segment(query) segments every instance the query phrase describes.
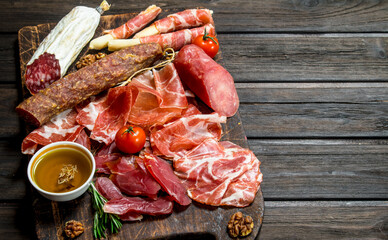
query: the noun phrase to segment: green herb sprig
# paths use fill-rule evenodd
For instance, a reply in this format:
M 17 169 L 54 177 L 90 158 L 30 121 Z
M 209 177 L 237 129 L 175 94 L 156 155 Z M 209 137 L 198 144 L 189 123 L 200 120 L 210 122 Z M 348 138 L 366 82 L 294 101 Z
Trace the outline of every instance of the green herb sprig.
M 107 201 L 107 199 L 102 196 L 97 190 L 94 185 L 94 183 L 91 183 L 88 190 L 91 194 L 92 198 L 92 204 L 95 211 L 94 219 L 93 223 L 93 234 L 96 239 L 106 238 L 106 234 L 105 234 L 107 226 L 108 226 L 111 233 L 116 233 L 121 229 L 122 225 L 120 219 L 117 215 L 103 212 L 103 207 L 104 205 Z

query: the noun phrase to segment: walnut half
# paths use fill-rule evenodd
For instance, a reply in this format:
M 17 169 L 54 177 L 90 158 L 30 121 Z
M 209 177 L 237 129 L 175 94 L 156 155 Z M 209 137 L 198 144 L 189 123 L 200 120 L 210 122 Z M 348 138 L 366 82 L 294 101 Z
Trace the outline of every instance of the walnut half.
M 84 228 L 82 223 L 78 221 L 72 220 L 65 222 L 65 228 L 64 230 L 67 237 L 71 238 L 75 238 L 82 234 L 84 232 Z
M 228 223 L 228 232 L 230 236 L 234 238 L 239 237 L 243 237 L 247 236 L 252 232 L 254 225 L 253 220 L 249 215 L 245 216 L 244 216 L 242 212 L 238 212 L 234 214 L 233 214 L 230 219 Z

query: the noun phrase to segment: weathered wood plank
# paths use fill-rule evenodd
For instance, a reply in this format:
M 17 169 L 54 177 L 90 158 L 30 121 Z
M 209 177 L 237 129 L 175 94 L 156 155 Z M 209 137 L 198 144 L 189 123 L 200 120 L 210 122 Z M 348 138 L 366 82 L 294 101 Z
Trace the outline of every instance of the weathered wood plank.
M 250 147 L 262 163 L 261 168 L 264 178 L 262 186 L 263 195 L 268 199 L 339 199 L 343 198 L 348 199 L 388 199 L 388 147 L 388 140 L 298 140 L 294 139 L 286 140 L 256 140 L 250 139 L 249 142 Z
M 0 233 L 1 239 L 25 240 L 30 239 L 35 239 L 34 223 L 32 213 L 31 204 L 26 202 L 19 202 L 15 203 L 0 203 Z
M 344 104 L 330 103 L 274 104 L 262 104 L 240 105 L 240 111 L 244 128 L 248 137 L 254 138 L 258 137 L 262 138 L 273 137 L 279 138 L 286 137 L 300 137 L 307 138 L 315 137 L 388 137 L 388 102 L 382 103 L 359 104 L 353 103 Z
M 338 81 L 342 82 L 351 81 L 388 81 L 388 75 L 388 34 L 337 34 L 315 35 L 269 34 L 219 34 L 219 38 L 226 69 L 230 71 L 236 82 L 276 81 L 280 82 L 291 81 L 295 82 L 308 81 Z
M 266 201 L 266 207 L 265 220 L 259 238 L 260 240 L 271 239 L 388 239 L 388 220 L 387 216 L 388 208 L 388 201 L 358 202 L 342 201 L 326 202 L 316 201 L 310 202 L 276 202 Z
M 279 104 L 290 103 L 383 103 L 388 101 L 388 83 L 373 82 L 369 83 L 348 83 L 343 83 L 237 83 L 235 84 L 241 104 L 268 103 L 275 103 Z
M 12 139 L 8 138 L 5 140 L 1 140 L 0 143 L 0 188 L 7 191 L 0 191 L 0 201 L 9 200 L 20 200 L 24 198 L 29 190 L 27 188 L 27 167 L 28 161 L 26 157 L 22 156 L 20 149 L 21 143 L 20 139 Z
M 266 201 L 266 206 L 265 219 L 258 239 L 262 240 L 269 239 L 386 239 L 388 236 L 388 220 L 386 216 L 388 209 L 388 203 L 385 201 L 321 201 L 303 202 L 289 201 L 284 202 L 272 201 Z M 6 239 L 23 240 L 32 239 L 34 236 L 31 230 L 31 219 L 25 216 L 26 208 L 14 203 L 4 203 L 0 205 L 0 234 Z
M 9 82 L 14 82 L 20 77 L 19 70 L 19 62 L 17 42 L 17 34 L 0 34 L 0 72 L 2 73 L 0 76 L 0 83 Z
M 140 12 L 150 5 L 155 4 L 161 7 L 165 10 L 179 8 L 188 8 L 205 7 L 214 10 L 214 18 L 219 32 L 276 32 L 283 31 L 288 32 L 292 31 L 307 32 L 376 32 L 387 31 L 388 21 L 387 13 L 388 3 L 384 1 L 365 0 L 361 1 L 353 0 L 349 1 L 297 0 L 292 1 L 286 0 L 273 1 L 269 0 L 254 1 L 248 0 L 237 1 L 231 0 L 216 1 L 188 0 L 179 1 L 179 5 L 175 0 L 160 1 L 148 0 L 140 2 L 130 2 L 123 0 L 112 1 L 112 8 L 105 14 L 117 14 L 131 12 Z M 100 4 L 101 0 L 85 1 L 47 1 L 43 3 L 39 1 L 18 0 L 20 1 L 4 1 L 0 3 L 3 19 L 7 19 L 7 24 L 0 25 L 0 32 L 15 32 L 22 27 L 28 25 L 36 25 L 42 23 L 57 22 L 76 5 L 83 5 L 94 7 Z
M 0 91 L 0 115 L 2 116 L 0 120 L 2 123 L 0 126 L 0 137 L 15 137 L 20 135 L 20 134 L 24 134 L 24 130 L 22 133 L 22 125 L 21 121 L 17 115 L 15 111 L 16 106 L 18 105 L 20 101 L 18 98 L 18 91 L 16 85 L 10 84 L 2 84 Z
M 219 34 L 224 66 L 232 75 L 236 82 L 325 82 L 329 81 L 346 82 L 350 81 L 357 82 L 388 81 L 388 34 L 336 34 L 321 35 L 259 34 Z M 0 48 L 4 53 L 0 59 L 0 69 L 5 73 L 0 77 L 0 82 L 11 82 L 20 81 L 20 72 L 16 66 L 19 61 L 19 57 L 15 55 L 18 50 L 14 43 L 17 35 L 5 35 L 4 41 L 0 41 Z

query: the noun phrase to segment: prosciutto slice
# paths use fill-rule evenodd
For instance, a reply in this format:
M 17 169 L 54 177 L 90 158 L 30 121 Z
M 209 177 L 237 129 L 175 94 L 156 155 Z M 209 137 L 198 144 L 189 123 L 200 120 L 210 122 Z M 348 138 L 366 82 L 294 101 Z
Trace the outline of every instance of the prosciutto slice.
M 104 212 L 109 213 L 121 215 L 126 214 L 134 213 L 152 215 L 154 216 L 159 215 L 171 214 L 173 210 L 173 202 L 166 197 L 162 197 L 155 200 L 143 198 L 135 197 L 123 197 L 125 198 L 111 200 L 106 203 L 103 208 Z
M 91 138 L 99 142 L 104 143 L 107 145 L 113 142 L 116 133 L 128 120 L 132 105 L 133 105 L 135 97 L 133 92 L 130 87 L 123 86 L 109 89 L 108 94 L 104 97 L 91 102 L 78 113 L 77 120 L 78 122 L 88 128 L 91 132 Z
M 109 178 L 105 177 L 98 177 L 95 182 L 95 186 L 99 193 L 108 200 L 115 199 L 119 199 L 123 197 L 120 190 L 119 189 Z
M 129 119 L 130 123 L 141 126 L 144 128 L 148 128 L 157 125 L 162 125 L 174 118 L 180 117 L 183 109 L 187 108 L 188 104 L 182 84 L 173 64 L 169 64 L 159 71 L 149 71 L 133 79 L 129 86 L 136 88 L 139 92 L 137 96 L 136 101 L 132 108 Z
M 121 154 L 116 146 L 115 142 L 111 143 L 113 144 L 107 145 L 106 145 L 100 149 L 97 153 L 94 158 L 96 163 L 96 168 L 98 173 L 102 173 L 109 174 L 111 173 L 109 168 L 106 164 L 107 162 L 114 161 L 120 158 Z
M 224 143 L 218 143 L 214 138 L 209 138 L 204 141 L 198 146 L 181 158 L 174 161 L 175 172 L 183 181 L 188 193 L 189 197 L 198 202 L 205 204 L 216 206 L 224 205 L 242 207 L 249 205 L 253 200 L 262 180 L 262 175 L 259 169 L 260 162 L 258 160 L 250 150 L 239 147 L 228 142 Z
M 114 173 L 109 176 L 112 181 L 122 192 L 132 196 L 146 196 L 156 200 L 157 194 L 161 188 L 159 184 L 155 180 L 148 172 L 145 172 L 134 164 L 134 157 L 123 157 L 112 164 L 107 164 Z
M 181 181 L 174 173 L 171 165 L 164 160 L 151 154 L 145 154 L 144 162 L 146 167 L 151 174 L 161 186 L 165 192 L 166 192 L 178 203 L 185 206 L 191 204 L 191 199 L 186 195 L 186 190 Z
M 49 122 L 42 126 L 36 129 L 26 136 L 22 143 L 22 154 L 34 154 L 39 146 L 44 146 L 54 142 L 63 141 L 76 141 L 84 127 L 78 124 L 76 121 L 77 112 L 73 109 L 69 109 L 64 111 L 58 115 L 52 118 Z
M 225 123 L 227 118 L 216 113 L 210 114 L 197 114 L 186 117 L 182 117 L 173 122 L 167 124 L 161 129 L 151 133 L 150 139 L 154 152 L 159 155 L 163 155 L 169 158 L 177 158 L 181 157 L 193 148 L 197 146 L 207 138 L 211 138 L 217 141 L 221 138 L 221 133 L 222 129 L 220 123 Z

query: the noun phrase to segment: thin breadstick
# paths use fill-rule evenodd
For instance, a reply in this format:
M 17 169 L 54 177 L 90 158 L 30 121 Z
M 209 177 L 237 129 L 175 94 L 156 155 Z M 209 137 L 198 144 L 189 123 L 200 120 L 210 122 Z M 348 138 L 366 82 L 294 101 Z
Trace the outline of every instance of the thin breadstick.
M 136 45 L 141 44 L 140 40 L 138 39 L 112 39 L 114 40 L 110 40 L 108 44 L 108 50 L 111 51 L 116 51 L 127 47 Z

